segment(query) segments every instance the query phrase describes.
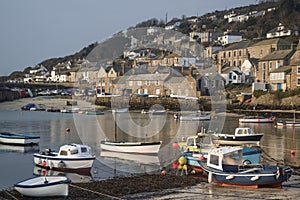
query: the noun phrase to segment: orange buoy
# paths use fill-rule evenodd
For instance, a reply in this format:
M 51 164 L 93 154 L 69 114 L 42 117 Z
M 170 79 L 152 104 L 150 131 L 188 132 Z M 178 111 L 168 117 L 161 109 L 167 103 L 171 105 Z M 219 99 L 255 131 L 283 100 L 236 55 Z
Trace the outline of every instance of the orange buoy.
M 179 148 L 179 144 L 176 142 L 172 144 L 173 149 L 178 149 Z
M 45 159 L 42 163 L 42 166 L 45 167 L 46 166 L 46 162 Z
M 172 162 L 172 167 L 173 169 L 177 169 L 179 164 L 177 161 L 173 161 L 175 162 Z
M 295 152 L 295 150 L 291 150 L 290 153 L 291 153 L 291 157 L 295 157 L 296 150 Z
M 167 174 L 168 173 L 164 170 L 162 170 L 161 172 L 161 176 L 162 174 L 163 176 Z
M 70 132 L 70 128 L 66 128 L 66 133 L 69 133 Z

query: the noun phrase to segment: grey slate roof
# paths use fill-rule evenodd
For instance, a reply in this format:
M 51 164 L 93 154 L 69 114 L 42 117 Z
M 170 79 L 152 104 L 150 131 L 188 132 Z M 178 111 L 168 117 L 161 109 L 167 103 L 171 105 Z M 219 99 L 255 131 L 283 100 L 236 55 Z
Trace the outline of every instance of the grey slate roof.
M 274 51 L 271 53 L 267 55 L 260 59 L 260 61 L 276 60 L 282 60 L 288 57 L 293 51 L 294 50 L 289 49 L 287 50 L 282 50 Z

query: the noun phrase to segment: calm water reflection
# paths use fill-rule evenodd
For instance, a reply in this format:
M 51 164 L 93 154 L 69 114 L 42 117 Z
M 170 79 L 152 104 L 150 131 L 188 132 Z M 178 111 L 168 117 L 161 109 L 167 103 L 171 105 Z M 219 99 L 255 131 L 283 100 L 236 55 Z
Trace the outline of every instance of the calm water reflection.
M 33 166 L 33 152 L 44 150 L 46 148 L 50 148 L 57 151 L 61 145 L 73 142 L 87 144 L 92 147 L 93 151 L 98 157 L 91 172 L 91 176 L 83 176 L 81 177 L 76 174 L 67 174 L 72 180 L 71 176 L 76 181 L 85 181 L 91 179 L 105 179 L 117 175 L 147 172 L 160 169 L 160 167 L 168 165 L 173 161 L 178 158 L 179 152 L 172 148 L 172 144 L 180 138 L 184 136 L 194 135 L 201 125 L 207 130 L 219 129 L 223 124 L 220 116 L 213 119 L 212 122 L 179 122 L 173 119 L 173 115 L 161 116 L 155 116 L 143 115 L 139 113 L 121 114 L 114 116 L 109 111 L 102 116 L 95 116 L 80 114 L 71 114 L 40 112 L 18 111 L 2 110 L 0 113 L 0 123 L 1 131 L 15 132 L 41 136 L 41 141 L 38 146 L 17 148 L 14 146 L 0 144 L 0 157 L 1 161 L 0 172 L 0 188 L 6 188 L 21 180 L 37 175 L 46 173 L 51 174 L 58 173 L 54 171 L 46 172 Z M 300 128 L 276 128 L 271 124 L 262 124 L 258 125 L 250 124 L 246 124 L 257 132 L 261 132 L 265 133 L 261 141 L 261 145 L 264 152 L 262 161 L 270 163 L 279 162 L 286 165 L 299 166 L 300 162 L 300 155 L 299 150 L 300 138 L 299 134 Z M 140 141 L 155 141 L 159 140 L 163 142 L 162 146 L 158 155 L 150 158 L 141 157 L 123 154 L 102 154 L 100 147 L 100 141 L 106 138 L 113 140 Z M 227 133 L 232 133 L 235 128 L 239 126 L 237 117 L 231 116 L 227 116 L 224 124 L 223 131 Z M 295 156 L 290 155 L 291 149 L 296 151 Z M 70 133 L 66 134 L 66 128 L 70 128 Z M 117 120 L 118 128 L 114 122 L 115 116 Z

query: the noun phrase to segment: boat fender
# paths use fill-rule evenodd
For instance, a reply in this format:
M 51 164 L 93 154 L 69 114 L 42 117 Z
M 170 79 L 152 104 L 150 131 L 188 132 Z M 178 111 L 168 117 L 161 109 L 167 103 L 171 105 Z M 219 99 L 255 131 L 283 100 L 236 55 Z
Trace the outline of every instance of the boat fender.
M 250 179 L 251 181 L 255 181 L 259 179 L 261 177 L 257 176 L 255 176 Z
M 43 161 L 42 162 L 42 166 L 45 167 L 46 167 L 46 163 L 47 164 L 45 160 Z
M 247 165 L 252 164 L 250 160 L 244 160 L 242 164 L 245 165 Z
M 65 167 L 65 163 L 61 160 L 58 164 L 59 169 L 60 168 L 64 168 Z
M 282 168 L 281 167 L 277 167 L 276 179 L 278 179 L 282 173 Z
M 208 177 L 208 183 L 211 183 L 212 181 L 212 172 L 209 172 Z

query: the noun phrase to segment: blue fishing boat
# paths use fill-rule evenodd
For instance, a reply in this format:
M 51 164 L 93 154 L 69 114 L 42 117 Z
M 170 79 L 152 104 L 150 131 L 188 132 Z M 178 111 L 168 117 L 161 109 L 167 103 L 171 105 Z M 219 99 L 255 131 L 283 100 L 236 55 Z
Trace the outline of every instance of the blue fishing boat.
M 243 148 L 233 147 L 222 147 L 212 149 L 208 154 L 207 158 L 198 159 L 197 162 L 198 164 L 206 174 L 208 177 L 208 181 L 209 183 L 213 182 L 222 186 L 235 186 L 255 188 L 262 187 L 270 187 L 281 188 L 283 182 L 288 181 L 292 174 L 292 168 L 285 166 L 272 165 L 256 164 L 252 164 L 244 162 L 242 152 Z
M 188 166 L 195 172 L 198 173 L 202 173 L 204 172 L 199 162 L 200 161 L 206 160 L 210 151 L 216 147 L 210 146 L 209 149 L 204 149 L 201 151 L 187 151 L 183 153 L 182 152 L 182 156 L 186 157 Z M 262 151 L 261 151 L 260 147 L 253 147 L 243 146 L 242 149 L 242 163 L 245 164 L 259 164 Z

